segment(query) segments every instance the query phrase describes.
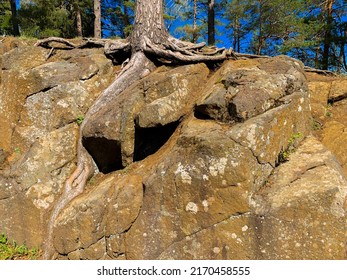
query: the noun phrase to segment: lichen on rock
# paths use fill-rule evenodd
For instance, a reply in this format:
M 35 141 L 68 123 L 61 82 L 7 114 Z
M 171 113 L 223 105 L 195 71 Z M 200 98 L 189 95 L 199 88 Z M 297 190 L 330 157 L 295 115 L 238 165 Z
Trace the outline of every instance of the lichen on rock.
M 284 56 L 235 61 L 227 60 L 216 70 L 209 69 L 204 63 L 174 67 L 160 67 L 115 97 L 95 114 L 84 130 L 83 143 L 94 159 L 98 172 L 89 182 L 85 191 L 63 207 L 53 225 L 54 259 L 346 259 L 346 197 L 347 193 L 345 143 L 346 109 L 343 79 L 315 77 L 305 73 L 301 62 Z M 30 246 L 42 246 L 46 237 L 47 220 L 63 190 L 63 183 L 75 167 L 79 122 L 100 92 L 110 84 L 119 66 L 113 66 L 100 49 L 60 50 L 46 62 L 46 50 L 25 45 L 1 53 L 0 116 L 0 229 L 19 242 L 25 242 Z M 312 117 L 323 124 L 321 129 L 312 131 Z M 330 115 L 326 116 L 326 106 L 331 102 Z M 284 151 L 288 154 L 285 161 L 279 160 Z

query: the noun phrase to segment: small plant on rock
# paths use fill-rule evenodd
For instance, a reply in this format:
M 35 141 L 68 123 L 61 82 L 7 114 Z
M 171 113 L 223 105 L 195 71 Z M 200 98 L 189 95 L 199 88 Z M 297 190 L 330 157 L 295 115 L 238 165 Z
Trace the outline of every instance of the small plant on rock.
M 78 117 L 77 115 L 76 122 L 78 125 L 81 125 L 84 120 L 84 116 L 80 115 Z
M 37 259 L 39 256 L 39 250 L 35 248 L 29 249 L 25 244 L 18 246 L 18 244 L 14 241 L 9 241 L 8 237 L 3 233 L 1 234 L 0 235 L 0 260 L 28 260 Z
M 312 119 L 312 129 L 315 131 L 321 130 L 323 126 L 320 122 L 314 119 Z
M 303 137 L 303 134 L 299 132 L 292 134 L 288 141 L 288 145 L 286 149 L 280 152 L 280 153 L 278 157 L 278 163 L 282 163 L 288 161 L 290 155 L 296 150 L 296 146 L 297 140 Z

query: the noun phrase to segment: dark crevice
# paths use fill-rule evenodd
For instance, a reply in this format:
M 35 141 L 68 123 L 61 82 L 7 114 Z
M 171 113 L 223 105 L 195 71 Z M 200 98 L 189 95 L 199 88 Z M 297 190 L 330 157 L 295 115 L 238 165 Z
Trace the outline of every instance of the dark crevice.
M 244 118 L 240 117 L 237 111 L 237 107 L 236 104 L 232 103 L 229 103 L 227 108 L 228 110 L 228 112 L 231 118 L 236 122 L 240 123 L 244 121 Z
M 102 137 L 84 137 L 82 140 L 83 145 L 91 156 L 92 156 L 95 162 L 98 167 L 99 171 L 105 174 L 118 170 L 125 168 L 122 164 L 121 153 L 121 147 L 119 142 L 115 140 L 109 139 Z
M 30 93 L 30 94 L 26 96 L 26 100 L 27 99 L 30 97 L 39 93 L 43 93 L 48 91 L 58 86 L 59 85 L 54 85 L 52 86 L 48 86 L 36 92 L 32 93 Z
M 112 61 L 113 65 L 119 65 L 123 63 L 126 59 L 130 58 L 130 51 L 127 49 L 123 50 L 117 50 L 117 52 L 115 53 L 106 53 L 105 56 Z
M 82 81 L 86 81 L 91 79 L 99 73 L 99 68 L 98 70 L 85 77 L 79 79 Z
M 336 97 L 332 97 L 328 99 L 328 103 L 329 105 L 333 105 L 334 103 L 342 100 L 347 99 L 347 93 L 344 94 Z
M 205 120 L 215 120 L 208 114 L 209 113 L 203 110 L 201 110 L 201 108 L 196 109 L 194 111 L 194 117 L 198 119 Z
M 142 160 L 148 156 L 155 153 L 157 151 L 165 144 L 174 132 L 179 125 L 179 121 L 175 121 L 177 122 L 170 123 L 166 125 L 148 128 L 142 128 L 135 126 L 135 144 L 133 162 Z

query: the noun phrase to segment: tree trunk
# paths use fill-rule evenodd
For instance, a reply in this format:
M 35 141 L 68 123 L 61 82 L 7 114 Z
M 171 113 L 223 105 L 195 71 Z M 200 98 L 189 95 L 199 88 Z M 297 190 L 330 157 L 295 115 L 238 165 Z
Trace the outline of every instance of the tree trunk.
M 215 1 L 213 0 L 209 0 L 208 3 L 208 45 L 214 45 L 215 43 Z
M 198 38 L 197 31 L 197 0 L 194 0 L 193 3 L 193 26 L 192 37 L 191 41 L 192 43 L 196 43 Z
M 77 2 L 76 3 L 75 9 L 76 15 L 76 20 L 77 36 L 79 37 L 83 37 L 82 20 L 81 11 L 79 6 Z
M 149 39 L 152 43 L 156 44 L 160 44 L 164 43 L 167 39 L 169 35 L 164 24 L 163 13 L 163 0 L 137 0 L 136 3 L 134 27 L 133 31 L 131 35 L 131 43 L 133 52 L 144 50 L 146 45 L 145 41 L 145 37 Z
M 101 30 L 101 0 L 94 0 L 94 13 L 95 17 L 94 24 L 94 37 L 96 38 L 100 38 L 102 37 Z
M 331 44 L 331 33 L 333 18 L 332 14 L 333 10 L 333 6 L 334 0 L 327 0 L 326 3 L 325 7 L 326 25 L 324 35 L 324 46 L 323 50 L 322 67 L 323 70 L 327 70 L 329 66 L 329 56 Z
M 20 36 L 20 34 L 18 22 L 17 15 L 16 0 L 10 0 L 11 11 L 12 15 L 11 19 L 12 23 L 13 33 L 14 36 Z
M 261 55 L 263 43 L 263 10 L 263 3 L 261 0 L 259 3 L 259 27 L 258 42 L 257 51 L 257 55 Z

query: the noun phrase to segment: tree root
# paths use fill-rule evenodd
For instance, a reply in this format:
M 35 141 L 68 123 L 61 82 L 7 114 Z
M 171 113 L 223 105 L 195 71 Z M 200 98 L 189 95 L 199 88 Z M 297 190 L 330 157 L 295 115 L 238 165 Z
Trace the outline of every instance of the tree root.
M 310 67 L 306 66 L 305 65 L 304 69 L 306 72 L 310 72 L 314 73 L 321 74 L 328 76 L 337 76 L 337 73 L 327 70 L 323 70 Z
M 195 45 L 193 46 L 183 45 L 181 41 L 178 40 L 170 42 L 168 39 L 169 43 L 160 45 L 152 43 L 151 40 L 146 37 L 144 39 L 146 45 L 144 51 L 149 54 L 169 61 L 185 63 L 192 63 L 214 61 L 221 61 L 227 59 L 227 51 L 224 49 L 219 49 L 213 52 L 213 55 L 207 54 L 203 52 L 193 52 L 189 50 L 189 48 L 197 50 L 198 48 L 202 48 L 202 45 Z
M 58 37 L 49 37 L 36 42 L 35 46 L 38 46 L 50 49 L 49 53 L 46 57 L 47 61 L 54 53 L 53 51 L 58 49 L 67 50 L 75 49 L 92 48 L 96 47 L 99 48 L 103 47 L 106 55 L 113 55 L 122 52 L 126 54 L 126 56 L 130 56 L 131 48 L 130 44 L 128 40 L 119 39 L 115 40 L 105 39 L 83 38 L 82 43 L 76 44 L 66 39 Z
M 65 184 L 63 193 L 53 208 L 49 221 L 48 232 L 48 236 L 45 243 L 44 254 L 43 258 L 47 259 L 51 258 L 54 251 L 53 242 L 53 231 L 55 222 L 62 209 L 76 197 L 83 192 L 87 181 L 95 172 L 95 165 L 92 158 L 84 147 L 82 141 L 85 125 L 93 119 L 94 114 L 98 112 L 101 108 L 135 82 L 139 80 L 154 70 L 156 66 L 141 52 L 137 52 L 132 56 L 130 60 L 123 68 L 114 81 L 97 99 L 93 105 L 88 111 L 80 128 L 80 136 L 78 144 L 77 167 L 71 176 L 67 180 Z

